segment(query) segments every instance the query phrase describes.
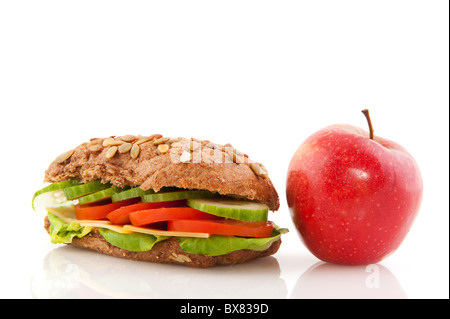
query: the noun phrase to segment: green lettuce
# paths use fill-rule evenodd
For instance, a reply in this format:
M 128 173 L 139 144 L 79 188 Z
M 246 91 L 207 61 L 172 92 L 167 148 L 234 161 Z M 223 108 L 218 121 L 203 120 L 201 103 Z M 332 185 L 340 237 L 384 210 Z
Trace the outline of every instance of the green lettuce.
M 272 244 L 279 239 L 282 234 L 288 232 L 288 230 L 282 228 L 280 229 L 274 229 L 271 237 L 267 238 L 259 238 L 239 237 L 231 236 L 213 235 L 208 238 L 198 238 L 182 237 L 178 238 L 180 246 L 185 252 L 193 254 L 199 254 L 215 256 L 226 254 L 237 250 L 246 249 L 260 251 L 268 249 Z
M 267 249 L 285 233 L 289 231 L 286 229 L 274 229 L 271 237 L 267 238 L 255 238 L 217 235 L 213 235 L 208 238 L 201 238 L 181 237 L 177 238 L 181 248 L 187 253 L 208 255 L 213 256 L 223 255 L 237 250 L 246 249 L 260 251 Z M 130 251 L 140 252 L 151 250 L 156 243 L 170 238 L 166 236 L 157 236 L 139 233 L 122 234 L 105 228 L 98 228 L 99 233 L 111 244 L 117 247 Z M 92 227 L 84 227 L 75 222 L 70 223 L 66 223 L 53 214 L 48 213 L 48 218 L 50 222 L 50 235 L 52 243 L 63 243 L 67 244 L 71 243 L 74 237 L 81 238 L 87 235 L 92 229 Z
M 51 224 L 49 230 L 50 234 L 51 242 L 55 244 L 58 243 L 63 243 L 67 244 L 72 242 L 72 239 L 76 236 L 77 238 L 81 238 L 87 235 L 91 231 L 92 227 L 83 227 L 78 224 L 79 223 L 73 222 L 69 224 L 64 222 L 56 216 L 48 212 L 47 217 Z
M 123 234 L 108 229 L 102 228 L 97 229 L 103 237 L 111 244 L 117 247 L 130 251 L 138 252 L 147 251 L 151 250 L 156 243 L 164 240 L 170 237 L 165 236 L 157 236 L 146 234 L 139 233 Z

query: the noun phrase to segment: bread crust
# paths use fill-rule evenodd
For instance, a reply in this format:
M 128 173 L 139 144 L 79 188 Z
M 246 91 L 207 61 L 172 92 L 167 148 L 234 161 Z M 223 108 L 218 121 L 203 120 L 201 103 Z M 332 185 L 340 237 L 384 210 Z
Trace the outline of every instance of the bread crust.
M 70 157 L 65 160 L 51 163 L 45 174 L 45 182 L 53 183 L 73 179 L 80 179 L 85 182 L 101 179 L 104 183 L 109 182 L 118 187 L 131 186 L 139 186 L 144 190 L 151 189 L 158 191 L 163 187 L 175 187 L 187 189 L 203 189 L 225 195 L 259 201 L 268 205 L 270 210 L 275 211 L 279 209 L 279 197 L 271 181 L 266 174 L 254 173 L 263 167 L 252 161 L 244 154 L 231 147 L 219 146 L 208 141 L 181 138 L 166 140 L 169 150 L 161 153 L 155 138 L 139 144 L 139 155 L 135 158 L 131 157 L 131 152 L 114 152 L 115 145 L 107 145 L 112 138 L 105 139 L 94 139 L 75 148 Z M 187 153 L 188 162 L 181 161 L 183 153 Z M 121 143 L 123 138 L 119 137 L 112 140 Z M 130 143 L 136 143 L 143 136 L 138 136 L 135 141 Z M 180 141 L 188 141 L 184 145 Z M 169 143 L 173 140 L 178 142 Z
M 217 256 L 213 256 L 187 253 L 182 250 L 176 238 L 172 237 L 163 241 L 156 243 L 150 251 L 138 252 L 128 251 L 112 245 L 103 238 L 95 227 L 89 234 L 81 238 L 74 237 L 72 241 L 69 245 L 92 250 L 108 255 L 133 260 L 160 263 L 164 263 L 179 264 L 185 266 L 196 268 L 206 268 L 219 265 L 232 265 L 246 262 L 253 259 L 272 255 L 277 252 L 281 244 L 281 239 L 275 242 L 267 249 L 263 251 L 243 250 L 236 251 L 223 255 Z M 50 222 L 46 216 L 44 223 L 46 231 L 49 232 Z

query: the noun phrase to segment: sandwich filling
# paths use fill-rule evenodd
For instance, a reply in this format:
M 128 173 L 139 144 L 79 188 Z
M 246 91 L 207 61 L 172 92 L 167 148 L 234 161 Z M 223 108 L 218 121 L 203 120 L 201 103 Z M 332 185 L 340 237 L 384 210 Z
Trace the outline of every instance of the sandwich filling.
M 184 251 L 188 253 L 215 256 L 226 254 L 236 250 L 247 249 L 260 251 L 265 250 L 281 236 L 288 229 L 281 229 L 268 220 L 269 207 L 261 202 L 224 196 L 205 190 L 191 190 L 166 187 L 156 192 L 151 189 L 144 191 L 139 187 L 129 187 L 121 188 L 96 180 L 85 184 L 78 180 L 69 180 L 51 184 L 35 193 L 32 205 L 35 210 L 45 210 L 50 224 L 49 231 L 52 243 L 71 243 L 74 237 L 81 238 L 97 230 L 106 241 L 115 246 L 126 250 L 138 252 L 151 250 L 154 245 L 171 237 L 175 237 Z

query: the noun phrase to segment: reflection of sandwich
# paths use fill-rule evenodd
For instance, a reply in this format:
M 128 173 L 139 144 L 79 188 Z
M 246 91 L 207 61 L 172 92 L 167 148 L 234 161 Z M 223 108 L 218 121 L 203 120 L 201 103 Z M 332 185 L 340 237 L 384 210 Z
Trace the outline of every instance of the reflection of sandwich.
M 228 144 L 224 146 L 201 140 L 180 138 L 169 138 L 159 135 L 145 136 L 126 136 L 95 139 L 57 157 L 45 173 L 45 181 L 52 183 L 34 194 L 33 205 L 35 209 L 46 208 L 48 213 L 44 223 L 53 243 L 65 243 L 128 259 L 181 264 L 193 267 L 206 267 L 222 264 L 234 264 L 260 257 L 272 255 L 278 250 L 281 242 L 280 235 L 286 230 L 275 227 L 267 218 L 269 210 L 276 211 L 279 207 L 279 199 L 263 165 L 250 161 L 247 155 L 238 151 Z
M 162 264 L 155 264 L 150 268 L 144 263 L 127 263 L 126 271 L 122 271 L 124 264 L 120 262 L 108 262 L 108 256 L 100 254 L 79 254 L 67 247 L 59 247 L 50 251 L 43 261 L 41 269 L 37 269 L 31 281 L 31 290 L 33 298 L 82 298 L 86 296 L 98 298 L 155 298 L 159 299 L 168 298 L 188 298 L 192 299 L 227 298 L 231 296 L 236 299 L 247 298 L 257 299 L 287 298 L 287 287 L 285 282 L 280 276 L 280 267 L 276 258 L 270 257 L 230 267 L 218 267 L 209 269 L 207 281 L 203 272 L 193 271 L 173 271 L 173 268 Z

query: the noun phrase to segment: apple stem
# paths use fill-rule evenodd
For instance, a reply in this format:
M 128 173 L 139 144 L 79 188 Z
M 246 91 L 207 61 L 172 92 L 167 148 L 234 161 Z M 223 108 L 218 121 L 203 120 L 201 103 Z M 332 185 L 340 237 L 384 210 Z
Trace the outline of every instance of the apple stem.
M 374 132 L 371 120 L 369 113 L 369 111 L 368 109 L 364 109 L 363 111 L 362 109 L 362 112 L 365 116 L 367 120 L 369 127 L 370 139 L 372 139 L 373 141 L 374 133 Z

